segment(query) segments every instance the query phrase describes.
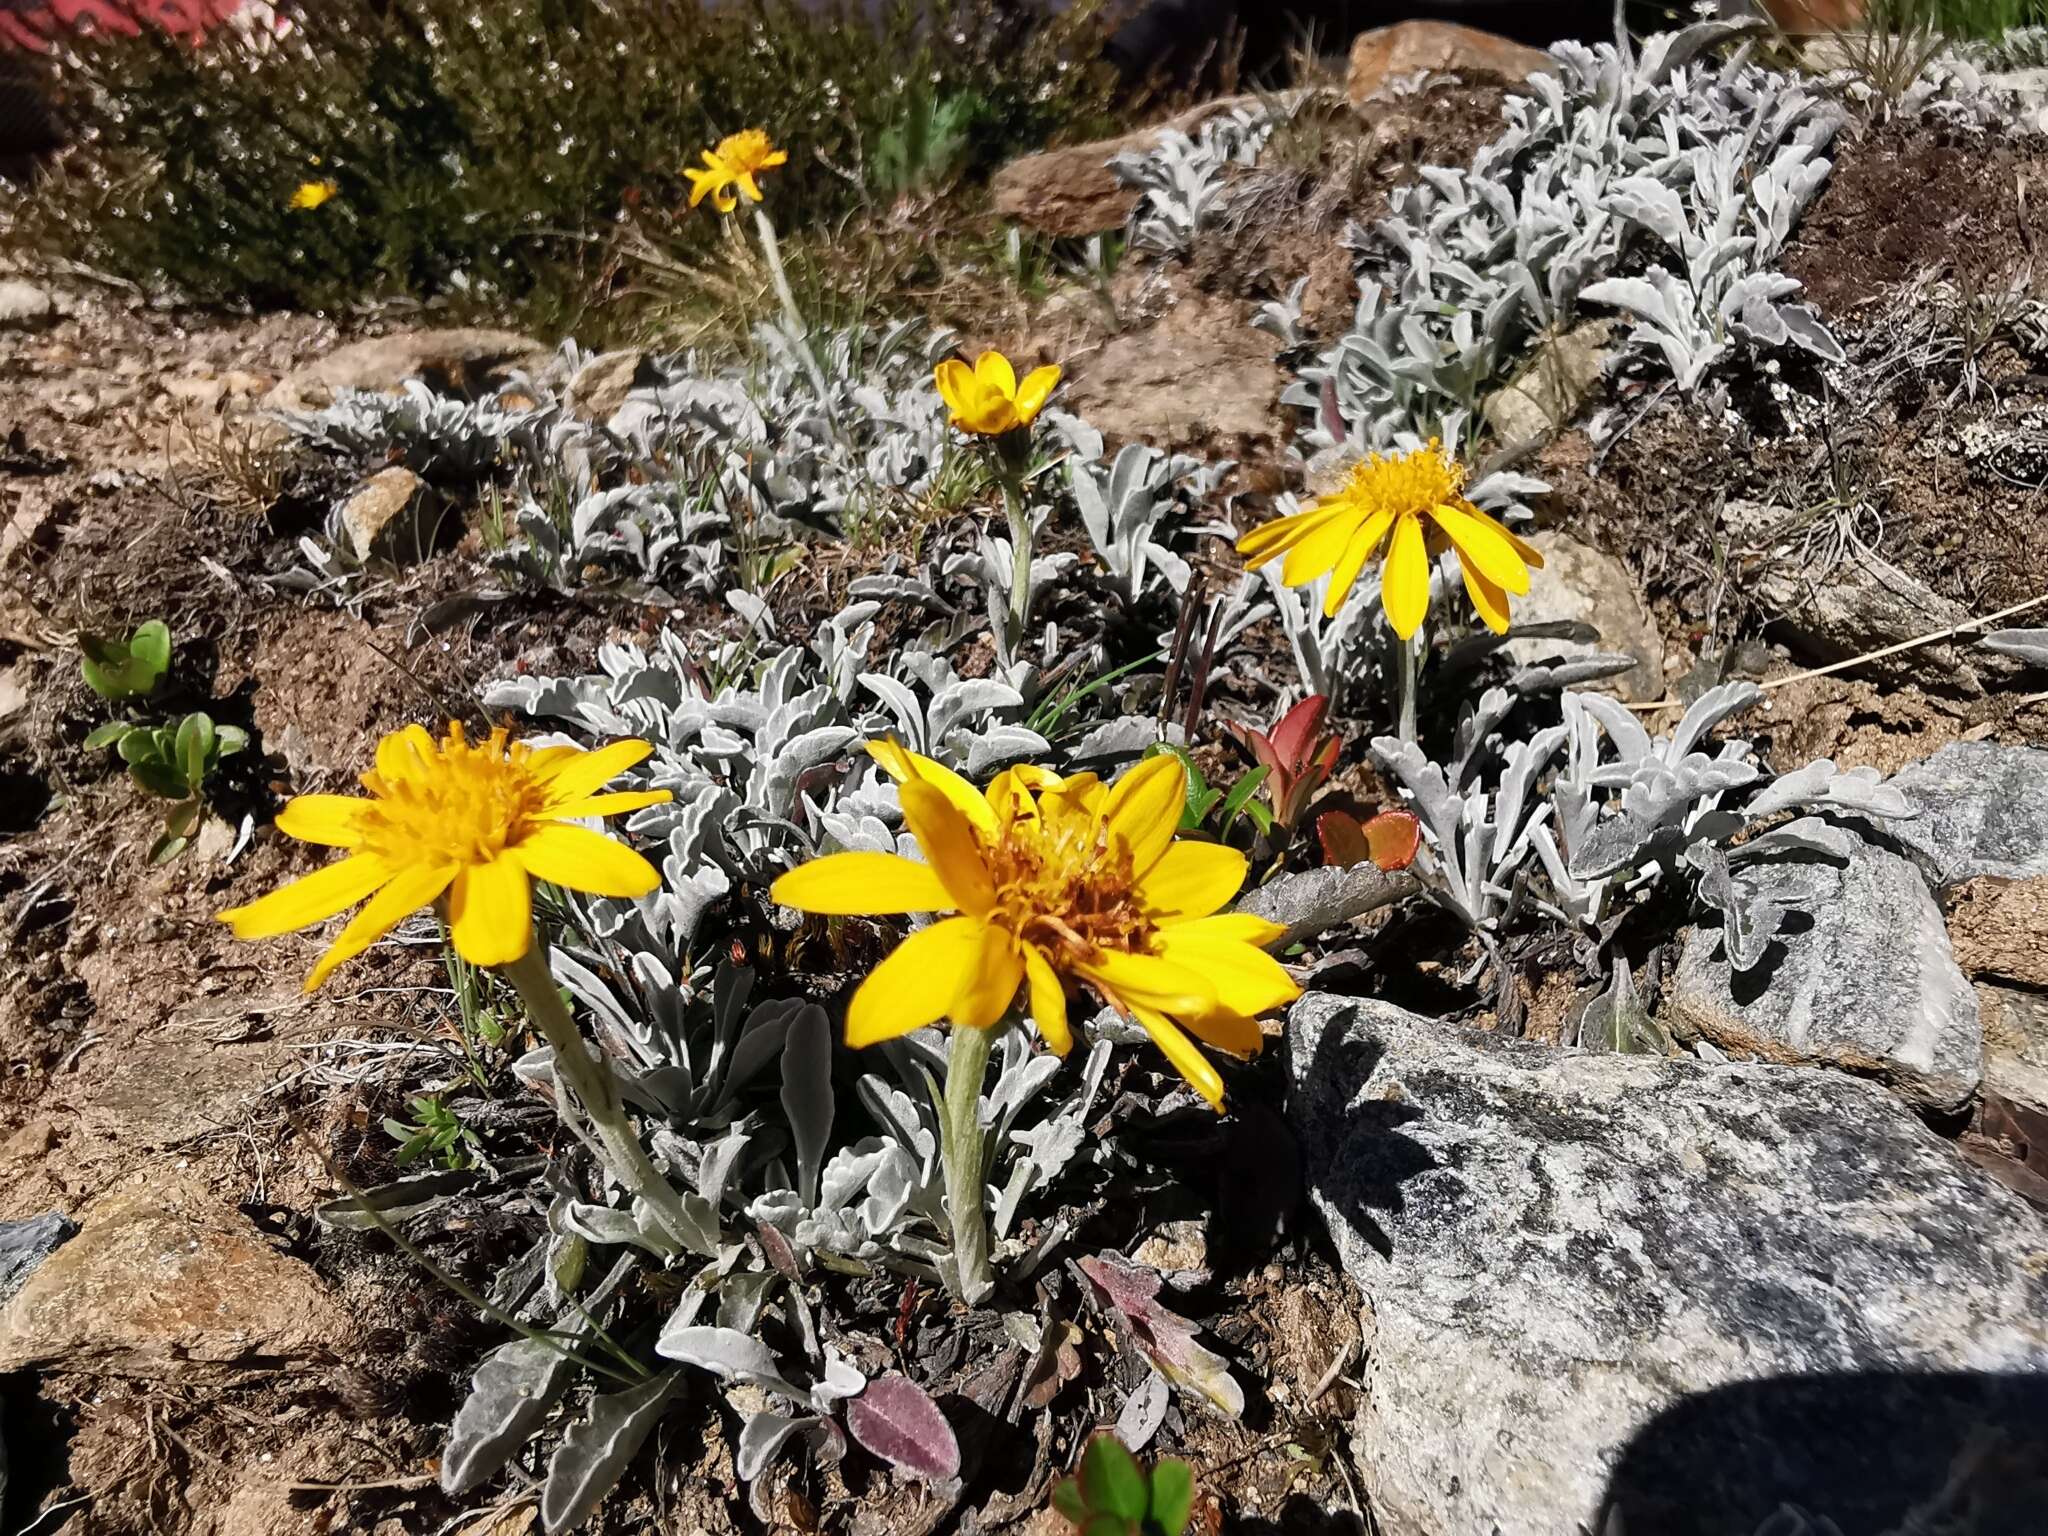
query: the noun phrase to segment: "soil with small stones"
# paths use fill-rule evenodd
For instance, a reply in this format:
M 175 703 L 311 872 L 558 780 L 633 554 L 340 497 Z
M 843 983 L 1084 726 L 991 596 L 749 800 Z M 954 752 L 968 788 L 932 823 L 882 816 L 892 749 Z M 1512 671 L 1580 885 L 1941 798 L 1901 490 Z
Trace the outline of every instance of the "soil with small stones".
M 64 1208 L 177 1171 L 309 1265 L 352 1316 L 333 1363 L 213 1385 L 49 1373 L 0 1381 L 14 1480 L 5 1520 L 78 1536 L 439 1531 L 464 1510 L 433 1487 L 434 1459 L 469 1370 L 501 1336 L 379 1237 L 335 1235 L 310 1222 L 319 1201 L 398 1172 L 383 1125 L 425 1081 L 455 1076 L 456 1019 L 431 947 L 381 946 L 320 994 L 301 993 L 315 938 L 238 945 L 213 916 L 321 862 L 266 825 L 285 795 L 348 789 L 374 736 L 411 720 L 480 719 L 477 685 L 517 670 L 584 671 L 603 641 L 719 630 L 723 611 L 529 598 L 462 602 L 486 584 L 474 533 L 424 564 L 367 582 L 348 607 L 278 585 L 334 488 L 311 465 L 268 458 L 247 408 L 283 373 L 335 346 L 337 327 L 307 316 L 226 322 L 84 302 L 48 331 L 0 333 L 0 922 L 10 964 L 0 969 L 0 1220 Z M 2048 590 L 2043 486 L 1970 445 L 2030 439 L 2039 359 L 2003 331 L 1961 353 L 1912 287 L 1930 267 L 1968 299 L 2037 247 L 2039 154 L 1890 128 L 1838 143 L 1836 175 L 1783 259 L 1851 348 L 1853 389 L 1833 396 L 1800 359 L 1730 381 L 1727 400 L 1682 402 L 1651 375 L 1621 381 L 1607 403 L 1619 436 L 1567 431 L 1530 466 L 1555 486 L 1538 517 L 1622 558 L 1641 581 L 1671 648 L 1673 686 L 1798 667 L 1797 633 L 1754 602 L 1754 576 L 1717 521 L 1727 498 L 1844 512 L 1844 528 L 1940 595 L 1978 613 Z M 1153 1081 L 1126 1061 L 1108 1090 L 1143 1191 L 1081 1205 L 1084 1242 L 1130 1246 L 1134 1204 L 1200 1260 L 1165 1301 L 1203 1324 L 1253 1398 L 1241 1425 L 1174 1404 L 1158 1447 L 1190 1456 L 1215 1502 L 1198 1527 L 1317 1533 L 1352 1529 L 1344 1440 L 1353 1414 L 1359 1302 L 1303 1210 L 1271 1056 L 1233 1089 L 1238 1115 L 1148 1121 Z M 1143 1375 L 1138 1359 L 1055 1265 L 1004 1305 L 1079 1327 L 1072 1356 L 1038 1370 L 1003 1329 L 915 1286 L 808 1279 L 864 1370 L 905 1369 L 934 1386 L 970 1453 L 959 1504 L 894 1479 L 859 1452 L 836 1468 L 788 1461 L 747 1491 L 730 1463 L 735 1424 L 702 1392 L 673 1412 L 595 1529 L 624 1532 L 951 1530 L 972 1507 L 983 1531 L 1038 1531 L 1049 1484 Z M 1383 214 L 1389 188 L 1420 163 L 1458 164 L 1498 129 L 1499 90 L 1474 87 L 1390 107 L 1336 166 L 1270 167 L 1244 182 L 1235 230 L 1181 262 L 1129 262 L 1104 304 L 1058 293 L 1008 342 L 1070 363 L 1070 390 L 1110 398 L 1119 382 L 1102 360 L 1143 342 L 1193 376 L 1218 354 L 1272 385 L 1249 434 L 1193 429 L 1171 446 L 1240 456 L 1238 519 L 1299 482 L 1272 344 L 1239 324 L 1307 273 L 1306 324 L 1326 338 L 1345 326 L 1355 297 L 1339 231 Z M 247 727 L 256 744 L 216 826 L 177 862 L 150 865 L 157 813 L 84 737 L 106 709 L 76 677 L 75 634 L 165 617 L 179 644 L 165 702 Z M 1851 673 L 1795 683 L 1744 724 L 1768 759 L 1896 768 L 1960 737 L 2041 740 L 2048 716 L 2013 685 L 1969 695 Z M 1459 980 L 1478 951 L 1440 912 L 1370 922 L 1315 974 L 1424 1010 L 1554 1039 L 1576 992 L 1568 954 L 1516 953 L 1483 995 Z M 781 635 L 798 640 L 884 550 L 821 553 L 770 594 Z M 1256 717 L 1291 670 L 1283 638 L 1266 625 L 1212 684 L 1215 705 Z M 461 1280 L 486 1284 L 516 1237 L 481 1205 L 429 1235 L 435 1260 Z M 473 1536 L 529 1531 L 531 1501 L 470 1502 Z M 1386 796 L 1354 741 L 1339 780 L 1363 804 Z M 1220 543 L 1196 562 L 1210 591 L 1239 575 Z M 668 1297 L 647 1280 L 635 1300 L 650 1317 Z M 1133 621 L 1070 612 L 1061 627 Z M 966 519 L 916 536 L 962 538 Z

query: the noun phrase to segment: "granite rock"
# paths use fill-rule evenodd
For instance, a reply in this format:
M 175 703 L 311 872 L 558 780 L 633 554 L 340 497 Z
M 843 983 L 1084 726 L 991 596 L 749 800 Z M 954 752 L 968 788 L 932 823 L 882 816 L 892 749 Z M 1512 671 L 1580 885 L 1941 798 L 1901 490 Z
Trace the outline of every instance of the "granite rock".
M 1855 1532 L 1903 1528 L 1907 1511 L 1949 1496 L 1993 1431 L 2040 1469 L 2048 1459 L 2048 1219 L 1967 1161 L 1883 1089 L 1838 1072 L 1757 1063 L 1714 1067 L 1691 1059 L 1572 1053 L 1460 1030 L 1374 1001 L 1310 994 L 1294 1006 L 1287 1031 L 1292 1108 L 1311 1196 L 1369 1304 L 1370 1333 L 1355 1446 L 1367 1494 L 1389 1536 L 1579 1536 L 1583 1531 L 1689 1536 L 1750 1536 L 1788 1502 Z
M 33 1217 L 0 1222 L 0 1306 L 12 1299 L 41 1264 L 77 1232 L 77 1226 L 60 1212 L 51 1211 Z
M 1952 1112 L 1969 1102 L 1983 1078 L 1983 1041 L 1975 993 L 1955 960 L 1941 912 L 1911 861 L 1859 842 L 1846 867 L 1828 862 L 1759 859 L 1735 868 L 1734 883 L 1746 901 L 1762 896 L 1789 909 L 1785 924 L 1755 967 L 1739 972 L 1729 962 L 1717 913 L 1708 915 L 1689 934 L 1673 978 L 1663 1021 L 1683 1037 L 1707 1039 L 1725 1052 L 1782 1063 L 1830 1065 L 1879 1078 L 1927 1109 Z
M 350 1329 L 346 1318 L 310 1267 L 275 1250 L 240 1213 L 201 1202 L 119 1190 L 95 1201 L 81 1216 L 79 1234 L 41 1263 L 0 1315 L 0 1373 L 35 1368 L 169 1380 L 205 1378 L 327 1359 L 345 1346 Z
M 1946 886 L 1984 876 L 2024 880 L 2048 875 L 2048 750 L 1980 742 L 1954 742 L 1890 780 L 1921 812 L 1917 818 L 1887 825 L 1887 829 L 1937 885 Z

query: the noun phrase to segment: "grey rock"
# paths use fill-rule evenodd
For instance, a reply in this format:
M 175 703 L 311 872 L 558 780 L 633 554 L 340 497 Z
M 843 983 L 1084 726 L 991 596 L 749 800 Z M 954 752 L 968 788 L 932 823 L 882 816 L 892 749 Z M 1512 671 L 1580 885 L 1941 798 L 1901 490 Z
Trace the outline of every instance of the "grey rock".
M 1528 538 L 1544 557 L 1544 566 L 1531 571 L 1530 592 L 1513 604 L 1516 623 L 1569 620 L 1587 623 L 1597 631 L 1597 641 L 1585 644 L 1539 639 L 1510 641 L 1506 652 L 1523 667 L 1559 655 L 1581 660 L 1604 652 L 1634 656 L 1637 666 L 1597 686 L 1625 700 L 1652 700 L 1663 696 L 1665 651 L 1660 630 L 1643 599 L 1639 585 L 1619 559 L 1555 531 L 1542 531 Z
M 29 1218 L 0 1222 L 0 1306 L 10 1301 L 40 1264 L 77 1232 L 77 1226 L 60 1212 L 51 1211 Z
M 17 279 L 0 280 L 0 330 L 36 328 L 49 323 L 57 317 L 58 307 L 51 295 L 37 285 Z
M 1680 1058 L 1581 1054 L 1459 1030 L 1377 1002 L 1311 994 L 1294 1006 L 1287 1031 L 1292 1107 L 1312 1198 L 1369 1304 L 1371 1327 L 1355 1444 L 1368 1495 L 1389 1536 L 1750 1535 L 1788 1501 L 1857 1533 L 1906 1528 L 1905 1512 L 1943 1497 L 1973 1435 L 2000 1428 L 2019 1440 L 2048 1438 L 2048 1219 L 1961 1157 L 1884 1090 L 1837 1072 L 1762 1064 L 1716 1066 Z
M 1917 819 L 1891 824 L 1887 830 L 1939 886 L 1988 875 L 2021 880 L 2048 875 L 2048 751 L 1983 742 L 1957 742 L 1901 772 L 1890 781 L 1921 811 Z
M 1816 535 L 1811 517 L 1756 502 L 1732 498 L 1722 506 L 1722 520 L 1731 548 L 1754 572 L 1748 593 L 1776 622 L 1776 631 L 1798 654 L 1821 663 L 1844 661 L 1968 621 L 1968 612 L 1912 575 L 1865 548 L 1851 548 L 1823 571 L 1815 568 L 1808 546 Z M 1865 663 L 1868 674 L 1968 697 L 1983 693 L 1982 667 L 2006 665 L 1969 646 L 1949 642 Z
M 1687 939 L 1662 1017 L 1682 1038 L 1704 1037 L 1728 1053 L 1784 1063 L 1829 1065 L 1880 1078 L 1917 1103 L 1942 1112 L 1962 1107 L 1981 1084 L 1983 1045 L 1975 993 L 1955 960 L 1941 912 L 1911 861 L 1858 842 L 1846 867 L 1827 862 L 1761 859 L 1737 867 L 1732 878 L 1739 895 L 1753 908 L 1759 897 L 1788 909 L 1785 924 L 1754 967 L 1740 972 L 1730 964 L 1717 914 L 1704 918 Z

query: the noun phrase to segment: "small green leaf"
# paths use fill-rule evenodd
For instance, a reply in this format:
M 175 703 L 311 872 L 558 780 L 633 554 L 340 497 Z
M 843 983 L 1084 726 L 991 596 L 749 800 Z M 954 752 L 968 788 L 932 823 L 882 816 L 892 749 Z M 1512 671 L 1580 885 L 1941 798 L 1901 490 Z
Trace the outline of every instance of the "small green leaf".
M 1150 1479 L 1149 1506 L 1146 1518 L 1147 1536 L 1181 1536 L 1191 1517 L 1195 1490 L 1192 1469 L 1187 1461 L 1177 1458 L 1164 1458 L 1154 1465 Z
M 223 758 L 240 753 L 247 748 L 249 741 L 248 732 L 242 728 L 230 725 L 218 725 L 215 731 L 217 758 Z
M 94 750 L 117 744 L 135 728 L 125 721 L 110 721 L 102 724 L 89 733 L 84 742 L 85 749 Z
M 215 742 L 214 726 L 209 716 L 202 712 L 195 712 L 184 717 L 178 727 L 175 742 L 175 762 L 190 789 L 196 793 L 204 782 L 213 757 Z
M 1083 1455 L 1079 1472 L 1081 1488 L 1092 1513 L 1112 1515 L 1127 1523 L 1142 1520 L 1150 1498 L 1145 1477 L 1130 1454 L 1113 1435 L 1100 1434 L 1091 1440 Z
M 145 792 L 167 799 L 183 801 L 189 798 L 189 790 L 181 774 L 161 757 L 145 757 L 130 764 L 130 778 Z M 127 740 L 134 740 L 134 732 Z
M 166 834 L 158 838 L 152 846 L 149 857 L 152 865 L 163 865 L 175 858 L 188 846 L 189 839 L 181 836 L 173 836 Z
M 1268 776 L 1268 766 L 1262 765 L 1238 780 L 1225 797 L 1221 807 L 1221 825 L 1225 829 L 1235 817 L 1246 809 Z
M 195 797 L 174 806 L 167 814 L 165 820 L 165 832 L 168 837 L 188 838 L 195 834 L 203 818 L 204 802 Z
M 116 743 L 119 754 L 124 762 L 133 765 L 145 762 L 160 762 L 163 756 L 158 743 L 159 729 L 150 727 L 136 727 L 124 733 Z
M 1082 1528 L 1083 1536 L 1137 1536 L 1137 1521 L 1112 1514 L 1094 1514 L 1089 1517 Z
M 1077 1527 L 1084 1524 L 1088 1515 L 1088 1507 L 1079 1482 L 1076 1478 L 1066 1478 L 1057 1483 L 1053 1489 L 1051 1502 L 1055 1510 Z
M 150 688 L 154 685 L 168 669 L 172 646 L 170 631 L 162 620 L 149 620 L 138 626 L 129 643 L 128 650 L 132 660 L 151 670 Z

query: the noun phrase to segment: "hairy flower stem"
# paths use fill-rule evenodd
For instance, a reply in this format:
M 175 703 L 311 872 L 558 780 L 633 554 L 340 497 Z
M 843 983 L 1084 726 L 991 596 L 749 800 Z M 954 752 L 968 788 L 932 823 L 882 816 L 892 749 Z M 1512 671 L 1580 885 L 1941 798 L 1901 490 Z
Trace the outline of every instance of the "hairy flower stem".
M 635 1198 L 645 1202 L 665 1230 L 688 1249 L 708 1255 L 716 1253 L 715 1235 L 704 1232 L 703 1223 L 688 1211 L 674 1186 L 655 1168 L 626 1116 L 613 1074 L 588 1048 L 550 974 L 538 937 L 524 956 L 499 970 L 516 988 L 531 1022 L 550 1046 L 558 1083 L 575 1095 L 596 1133 L 610 1171 Z M 566 1119 L 568 1105 L 560 1108 Z
M 1400 740 L 1405 743 L 1415 743 L 1417 734 L 1417 703 L 1419 672 L 1416 639 L 1395 636 L 1397 658 L 1398 732 Z
M 959 1296 L 968 1303 L 977 1303 L 993 1291 L 994 1283 L 985 1200 L 985 1184 L 979 1106 L 995 1030 L 955 1026 L 951 1029 L 942 1106 L 942 1155 L 946 1203 Z
M 1008 662 L 1019 654 L 1028 630 L 1033 552 L 1029 510 L 1021 481 L 1016 472 L 1004 463 L 1000 476 L 1013 555 L 1011 584 L 1005 627 L 1003 661 Z

